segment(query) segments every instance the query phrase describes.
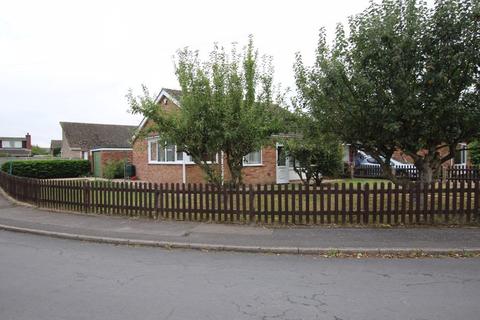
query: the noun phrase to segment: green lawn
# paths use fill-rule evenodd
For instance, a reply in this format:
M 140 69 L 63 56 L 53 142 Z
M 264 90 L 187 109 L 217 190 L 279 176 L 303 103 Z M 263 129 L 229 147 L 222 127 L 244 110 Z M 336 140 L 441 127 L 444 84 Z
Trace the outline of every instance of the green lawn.
M 348 184 L 351 183 L 355 184 L 355 185 L 359 183 L 363 184 L 367 184 L 372 187 L 374 183 L 377 183 L 378 185 L 382 182 L 386 184 L 392 181 L 385 179 L 361 178 L 344 178 L 344 179 L 324 180 L 324 183 L 336 183 L 340 184 L 344 183 Z

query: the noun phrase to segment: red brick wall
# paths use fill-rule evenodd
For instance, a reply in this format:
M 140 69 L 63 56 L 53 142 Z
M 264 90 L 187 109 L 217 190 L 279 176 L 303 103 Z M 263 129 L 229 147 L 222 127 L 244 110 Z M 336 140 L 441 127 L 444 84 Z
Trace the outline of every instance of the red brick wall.
M 157 183 L 182 183 L 182 164 L 148 164 L 148 149 L 147 140 L 144 138 L 137 138 L 133 145 L 133 150 L 132 163 L 134 164 L 136 171 L 136 175 L 139 180 Z
M 276 183 L 276 149 L 273 147 L 263 147 L 262 150 L 262 165 L 258 166 L 250 166 L 244 167 L 242 171 L 243 175 L 243 182 L 246 184 L 269 184 Z
M 136 175 L 139 180 L 155 183 L 183 183 L 182 164 L 148 164 L 148 149 L 147 140 L 143 137 L 139 137 L 133 142 L 132 162 L 136 169 Z M 244 167 L 243 172 L 244 184 L 268 184 L 276 182 L 276 151 L 274 147 L 266 147 L 262 149 L 262 165 L 258 166 Z M 198 165 L 187 164 L 186 167 L 186 183 L 205 183 L 205 175 Z M 162 103 L 161 107 L 168 112 L 174 112 L 178 110 L 178 106 L 169 100 L 166 105 Z M 228 179 L 229 175 L 228 169 L 226 163 L 224 164 L 225 172 L 225 178 Z M 147 122 L 145 127 L 149 127 L 151 123 Z M 154 136 L 153 132 L 150 136 Z
M 135 166 L 137 179 L 154 183 L 182 183 L 183 179 L 182 164 L 148 164 L 148 149 L 147 140 L 143 138 L 138 138 L 133 145 L 132 161 Z M 243 178 L 245 184 L 270 184 L 276 182 L 276 153 L 275 148 L 271 147 L 262 148 L 262 165 L 258 166 L 243 167 Z M 205 174 L 198 165 L 190 164 L 186 164 L 186 183 L 205 183 Z M 228 179 L 229 177 L 228 167 L 225 163 L 225 178 Z
M 402 151 L 400 150 L 396 150 L 393 155 L 392 158 L 396 160 L 413 164 L 413 159 Z M 447 168 L 453 166 L 454 162 L 454 158 L 450 160 L 446 161 L 442 164 L 442 167 Z M 441 157 L 445 157 L 448 153 L 448 149 L 449 148 L 445 147 L 438 150 Z M 471 165 L 471 160 L 469 154 L 467 150 L 467 165 Z
M 100 151 L 101 153 L 101 162 L 103 167 L 107 162 L 107 161 L 118 160 L 125 160 L 129 162 L 133 161 L 132 160 L 132 151 L 130 150 L 120 150 L 114 151 L 116 150 L 112 150 L 108 151 Z

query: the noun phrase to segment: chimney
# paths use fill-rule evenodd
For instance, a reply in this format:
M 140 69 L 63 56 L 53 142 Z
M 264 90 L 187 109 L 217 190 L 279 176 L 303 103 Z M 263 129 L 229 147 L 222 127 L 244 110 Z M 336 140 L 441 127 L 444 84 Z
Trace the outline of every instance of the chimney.
M 32 150 L 30 149 L 32 148 L 31 141 L 31 136 L 28 132 L 25 137 L 26 137 L 26 149 Z

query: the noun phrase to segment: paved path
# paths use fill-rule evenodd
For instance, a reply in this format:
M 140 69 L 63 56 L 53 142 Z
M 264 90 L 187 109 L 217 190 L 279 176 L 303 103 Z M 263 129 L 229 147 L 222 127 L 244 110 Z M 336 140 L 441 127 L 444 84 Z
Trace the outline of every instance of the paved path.
M 83 237 L 87 239 L 108 239 L 114 241 L 131 241 L 131 243 L 169 246 L 203 248 L 209 249 L 238 248 L 242 251 L 268 251 L 290 253 L 315 253 L 320 250 L 338 249 L 345 250 L 422 250 L 427 251 L 476 250 L 480 251 L 480 228 L 396 228 L 387 229 L 375 228 L 338 228 L 318 227 L 268 228 L 256 226 L 230 225 L 184 222 L 158 221 L 107 216 L 51 212 L 13 204 L 0 195 L 0 228 L 20 230 L 28 229 L 48 234 L 57 234 L 62 236 Z
M 0 230 L 0 320 L 129 320 L 133 319 L 152 320 L 164 319 L 175 320 L 311 319 L 346 320 L 422 319 L 427 320 L 478 320 L 480 312 L 480 258 L 466 259 L 328 259 L 315 256 L 289 255 L 261 255 L 241 253 L 205 252 L 186 250 L 159 250 L 154 248 L 118 246 L 49 238 Z

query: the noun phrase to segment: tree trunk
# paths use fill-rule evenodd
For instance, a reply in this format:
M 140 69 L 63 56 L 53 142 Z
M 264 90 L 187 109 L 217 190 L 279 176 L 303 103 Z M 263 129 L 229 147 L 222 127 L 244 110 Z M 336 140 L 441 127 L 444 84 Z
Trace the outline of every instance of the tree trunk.
M 433 180 L 434 169 L 429 165 L 430 164 L 425 162 L 419 167 L 417 167 L 418 173 L 419 174 L 418 178 L 418 182 L 422 184 L 429 183 L 431 183 Z
M 422 158 L 422 157 L 417 158 L 414 164 L 417 169 L 418 173 L 418 179 L 417 181 L 423 184 L 428 183 L 432 183 L 436 174 L 438 174 L 439 170 L 441 166 L 441 159 L 436 156 L 431 157 L 426 157 Z

